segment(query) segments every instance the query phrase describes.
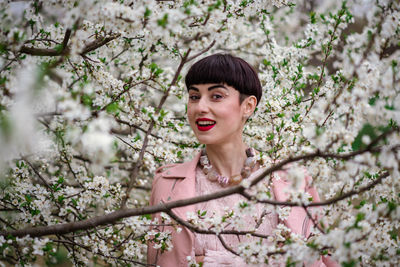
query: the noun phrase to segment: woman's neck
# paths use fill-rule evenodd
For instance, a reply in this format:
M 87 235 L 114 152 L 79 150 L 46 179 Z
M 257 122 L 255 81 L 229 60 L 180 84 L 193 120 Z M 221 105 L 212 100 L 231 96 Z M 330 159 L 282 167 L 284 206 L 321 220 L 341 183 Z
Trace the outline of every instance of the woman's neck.
M 241 173 L 241 170 L 247 157 L 245 151 L 248 146 L 242 141 L 240 142 L 232 143 L 228 143 L 216 145 L 215 144 L 206 146 L 206 150 L 208 158 L 211 164 L 220 175 L 230 177 Z

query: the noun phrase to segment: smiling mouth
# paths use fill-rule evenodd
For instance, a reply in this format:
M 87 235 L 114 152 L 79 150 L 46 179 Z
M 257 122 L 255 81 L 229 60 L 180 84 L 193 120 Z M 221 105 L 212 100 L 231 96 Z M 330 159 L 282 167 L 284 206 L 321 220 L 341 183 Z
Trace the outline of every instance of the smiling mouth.
M 211 120 L 205 120 L 199 119 L 201 120 L 197 120 L 196 123 L 198 130 L 203 131 L 207 131 L 211 129 L 215 126 L 216 122 Z

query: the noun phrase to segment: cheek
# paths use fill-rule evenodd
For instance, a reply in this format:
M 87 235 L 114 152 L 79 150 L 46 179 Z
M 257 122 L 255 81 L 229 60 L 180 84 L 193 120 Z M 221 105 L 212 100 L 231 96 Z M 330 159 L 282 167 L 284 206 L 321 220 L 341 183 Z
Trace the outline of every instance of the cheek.
M 192 123 L 194 114 L 193 115 L 193 110 L 189 104 L 187 107 L 187 116 L 189 123 Z
M 232 105 L 232 106 L 224 108 L 224 109 L 220 111 L 221 117 L 224 117 L 226 121 L 228 121 L 231 123 L 241 119 L 241 114 L 240 109 L 236 106 Z

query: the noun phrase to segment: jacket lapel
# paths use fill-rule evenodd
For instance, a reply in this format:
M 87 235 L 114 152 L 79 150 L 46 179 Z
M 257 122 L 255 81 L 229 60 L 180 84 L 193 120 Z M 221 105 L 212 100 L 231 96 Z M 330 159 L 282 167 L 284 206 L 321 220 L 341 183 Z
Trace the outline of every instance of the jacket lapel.
M 165 202 L 169 202 L 177 200 L 190 198 L 195 197 L 195 184 L 196 180 L 195 176 L 195 172 L 197 164 L 202 153 L 198 153 L 191 161 L 180 164 L 170 168 L 161 174 L 163 179 L 171 180 L 172 185 L 171 186 L 166 193 L 161 199 Z M 186 219 L 186 212 L 195 212 L 195 205 L 191 205 L 173 209 L 173 210 L 180 218 Z

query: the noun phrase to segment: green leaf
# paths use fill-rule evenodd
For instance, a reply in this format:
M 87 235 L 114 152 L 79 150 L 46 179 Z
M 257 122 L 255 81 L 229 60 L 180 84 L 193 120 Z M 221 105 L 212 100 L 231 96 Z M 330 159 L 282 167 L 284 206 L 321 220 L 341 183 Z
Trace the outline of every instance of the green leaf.
M 358 223 L 363 220 L 365 219 L 365 213 L 359 212 L 358 214 L 357 212 L 356 219 L 354 226 L 354 227 L 358 227 Z
M 310 19 L 312 24 L 315 24 L 316 22 L 316 14 L 313 10 L 310 14 Z
M 242 203 L 241 201 L 239 205 L 241 209 L 242 208 L 248 207 L 248 203 L 244 201 Z
M 160 112 L 160 116 L 158 117 L 158 121 L 162 121 L 164 118 L 168 113 L 168 111 L 166 111 L 163 109 L 161 109 Z
M 162 19 L 158 19 L 157 22 L 158 25 L 164 28 L 166 28 L 166 26 L 168 23 L 168 14 L 164 14 L 163 18 Z
M 61 53 L 62 52 L 64 48 L 63 44 L 59 44 L 55 46 L 54 49 L 59 53 Z
M 292 118 L 293 123 L 294 122 L 298 122 L 300 114 L 299 113 L 295 114 Z
M 71 199 L 71 203 L 74 204 L 72 205 L 76 207 L 77 206 L 77 202 L 76 199 L 72 198 Z
M 389 200 L 388 205 L 389 212 L 391 212 L 395 210 L 396 210 L 397 206 L 397 204 L 395 202 L 391 201 L 390 202 Z
M 391 238 L 392 239 L 396 241 L 397 241 L 399 234 L 399 233 L 394 227 L 392 230 L 388 232 Z
M 352 147 L 353 151 L 357 151 L 366 147 L 367 145 L 362 142 L 362 137 L 365 135 L 369 136 L 371 140 L 372 140 L 376 139 L 377 135 L 375 128 L 371 125 L 367 123 L 363 127 L 359 132 L 357 136 L 354 141 L 353 140 Z
M 355 206 L 356 209 L 359 209 L 366 204 L 366 200 L 362 200 L 359 204 L 360 205 Z
M 92 99 L 89 95 L 85 94 L 81 96 L 81 100 L 84 105 L 90 107 L 92 106 Z
M 141 136 L 137 133 L 134 139 L 133 138 L 133 142 L 138 142 L 136 141 L 141 140 Z
M 357 262 L 356 261 L 352 259 L 353 260 L 351 260 L 347 262 L 342 262 L 342 267 L 353 267 L 357 266 Z
M 57 184 L 61 184 L 66 180 L 61 176 L 60 176 L 57 182 Z
M 151 71 L 154 75 L 156 77 L 160 76 L 158 75 L 164 72 L 164 70 L 160 68 L 157 64 L 153 62 L 153 63 L 150 64 L 149 67 Z
M 111 114 L 115 114 L 115 113 L 119 112 L 119 107 L 117 102 L 113 102 L 106 107 L 106 111 Z
M 179 158 L 183 159 L 183 155 L 181 150 L 178 150 L 180 151 L 176 151 L 178 152 L 176 153 L 178 158 Z
M 30 204 L 32 202 L 32 198 L 28 193 L 26 196 L 25 194 L 25 199 L 28 204 Z
M 151 214 L 146 214 L 141 216 L 143 217 L 141 218 L 147 218 L 145 219 L 151 220 L 152 219 Z
M 145 18 L 147 18 L 151 15 L 152 11 L 147 7 L 146 7 L 144 15 Z
M 65 196 L 61 195 L 57 197 L 59 198 L 56 200 L 60 203 L 64 203 L 63 202 L 65 198 Z
M 263 63 L 263 65 L 267 66 L 271 65 L 271 62 L 265 59 L 264 59 L 262 63 Z
M 34 209 L 32 210 L 30 210 L 31 215 L 34 216 L 40 214 L 40 210 Z
M 310 241 L 312 242 L 308 242 L 306 245 L 311 248 L 316 249 L 318 248 L 317 244 L 314 243 L 314 241 Z
M 267 136 L 266 140 L 267 138 L 267 142 L 268 141 L 274 140 L 273 139 L 275 135 L 272 133 L 271 133 Z
M 384 109 L 391 110 L 395 110 L 395 109 L 394 105 L 385 104 L 387 105 L 383 106 L 386 108 Z
M 7 52 L 7 47 L 5 43 L 0 43 L 0 55 L 1 55 Z
M 370 104 L 368 105 L 374 106 L 376 102 L 379 98 L 379 94 L 377 93 L 376 92 L 375 96 L 370 98 L 368 102 Z

